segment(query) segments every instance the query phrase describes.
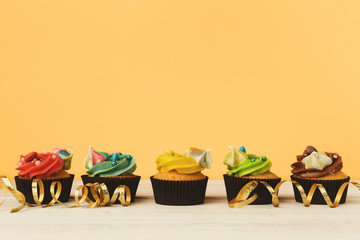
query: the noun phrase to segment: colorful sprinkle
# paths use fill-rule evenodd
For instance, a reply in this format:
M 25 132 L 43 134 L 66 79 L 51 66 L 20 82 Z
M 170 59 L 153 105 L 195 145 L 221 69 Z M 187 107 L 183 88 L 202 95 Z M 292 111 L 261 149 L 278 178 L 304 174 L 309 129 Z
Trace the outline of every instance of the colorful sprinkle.
M 244 146 L 241 146 L 239 149 L 240 152 L 246 153 L 246 150 Z
M 113 154 L 112 157 L 112 161 L 117 161 L 119 159 L 117 154 Z

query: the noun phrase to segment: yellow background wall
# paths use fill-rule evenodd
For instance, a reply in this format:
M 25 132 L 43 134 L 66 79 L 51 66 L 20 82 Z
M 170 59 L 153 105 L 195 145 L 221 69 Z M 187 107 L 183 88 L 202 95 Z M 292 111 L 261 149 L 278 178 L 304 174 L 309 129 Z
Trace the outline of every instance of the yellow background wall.
M 54 147 L 72 148 L 75 152 L 71 172 L 76 174 L 78 179 L 84 173 L 83 160 L 90 144 L 100 151 L 118 151 L 135 155 L 138 165 L 137 174 L 146 179 L 155 173 L 155 158 L 169 148 L 182 153 L 189 147 L 212 148 L 213 168 L 204 172 L 212 179 L 221 179 L 226 168 L 221 162 L 229 144 L 238 147 L 244 144 L 249 152 L 267 155 L 273 162 L 273 171 L 285 179 L 290 176 L 290 165 L 309 143 L 321 150 L 336 151 L 344 158 L 344 171 L 354 179 L 360 179 L 360 127 L 360 64 L 360 0 L 252 1 L 170 0 L 114 0 L 12 1 L 0 0 L 0 153 L 0 173 L 12 177 L 18 172 L 14 170 L 20 155 L 33 151 L 50 150 Z

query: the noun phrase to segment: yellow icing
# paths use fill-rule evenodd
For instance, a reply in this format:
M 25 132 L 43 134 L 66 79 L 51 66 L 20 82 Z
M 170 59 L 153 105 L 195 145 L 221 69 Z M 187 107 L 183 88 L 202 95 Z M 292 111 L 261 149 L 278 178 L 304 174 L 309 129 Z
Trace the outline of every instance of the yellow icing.
M 196 161 L 193 157 L 191 157 L 177 153 L 174 152 L 170 150 L 167 150 L 164 154 L 159 156 L 156 160 L 157 168 L 158 171 L 163 172 L 168 172 L 172 170 L 176 170 L 178 173 L 189 174 L 196 173 L 206 169 L 203 167 L 198 163 Z

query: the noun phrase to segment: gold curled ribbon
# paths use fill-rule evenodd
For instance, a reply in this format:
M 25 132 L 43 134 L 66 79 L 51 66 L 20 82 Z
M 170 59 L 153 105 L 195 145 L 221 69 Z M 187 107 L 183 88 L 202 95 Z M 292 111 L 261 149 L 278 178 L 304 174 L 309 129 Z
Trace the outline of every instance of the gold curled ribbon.
M 244 206 L 248 205 L 257 199 L 257 194 L 255 193 L 252 197 L 248 198 L 251 193 L 258 186 L 258 182 L 264 185 L 270 193 L 272 197 L 272 203 L 274 207 L 278 207 L 280 202 L 279 203 L 278 193 L 280 186 L 288 180 L 284 180 L 280 182 L 273 188 L 267 183 L 263 181 L 257 181 L 253 180 L 242 187 L 238 194 L 235 198 L 228 202 L 229 208 L 240 208 Z M 290 180 L 295 186 L 299 191 L 303 201 L 304 207 L 309 207 L 316 189 L 319 189 L 325 201 L 329 207 L 334 208 L 338 206 L 345 190 L 349 183 L 353 184 L 355 186 L 360 190 L 360 184 L 356 182 L 346 182 L 342 184 L 337 193 L 334 202 L 332 202 L 326 190 L 322 184 L 313 184 L 310 189 L 308 194 L 306 195 L 305 191 L 301 185 L 298 182 Z
M 334 202 L 332 202 L 325 188 L 322 184 L 313 184 L 310 189 L 308 195 L 307 195 L 302 187 L 299 183 L 295 181 L 291 181 L 296 187 L 299 191 L 303 201 L 303 203 L 305 207 L 309 207 L 311 203 L 314 194 L 317 188 L 318 189 L 319 189 L 327 205 L 332 208 L 336 208 L 339 204 L 345 190 L 349 183 L 353 184 L 359 191 L 360 189 L 360 184 L 356 182 L 346 182 L 341 185 L 335 197 L 335 198 Z
M 25 207 L 25 205 L 31 206 L 29 205 L 31 204 L 26 203 L 25 196 L 19 191 L 15 190 L 11 183 L 6 176 L 1 176 L 2 183 L 1 181 L 0 184 L 0 189 L 4 191 L 4 200 L 0 203 L 0 207 L 3 204 L 6 198 L 7 194 L 7 192 L 10 192 L 21 205 L 19 207 L 11 209 L 10 212 L 13 213 L 19 211 Z
M 256 200 L 258 196 L 256 193 L 251 197 L 249 199 L 248 197 L 251 193 L 258 185 L 258 183 L 260 183 L 264 185 L 270 193 L 272 197 L 272 203 L 274 207 L 278 207 L 279 205 L 278 192 L 280 187 L 285 181 L 285 180 L 280 182 L 276 185 L 275 189 L 273 188 L 267 183 L 263 181 L 257 181 L 253 180 L 242 187 L 238 194 L 235 198 L 228 202 L 229 207 L 232 208 L 240 208 L 244 206 L 248 205 Z
M 55 203 L 58 203 L 67 207 L 81 207 L 85 201 L 89 204 L 88 208 L 92 208 L 96 206 L 107 206 L 115 203 L 117 199 L 124 206 L 129 206 L 131 201 L 131 193 L 129 187 L 125 185 L 119 185 L 115 190 L 111 198 L 110 199 L 110 194 L 105 184 L 103 183 L 87 183 L 87 184 L 78 186 L 75 191 L 75 200 L 76 204 L 71 206 L 60 201 L 59 198 L 61 194 L 62 190 L 62 186 L 61 182 L 57 181 L 52 182 L 50 188 L 50 192 L 52 199 L 48 204 L 42 205 L 44 198 L 44 185 L 42 179 L 34 179 L 31 184 L 33 197 L 36 205 L 43 207 L 47 207 L 51 206 Z M 0 202 L 0 206 L 2 205 L 6 198 L 8 191 L 12 194 L 21 205 L 19 207 L 11 209 L 11 213 L 19 211 L 26 206 L 32 206 L 31 204 L 27 203 L 24 195 L 19 191 L 14 188 L 6 176 L 1 176 L 0 189 L 4 191 L 4 199 Z M 95 201 L 92 201 L 89 197 L 89 192 L 88 188 L 89 189 Z
M 123 206 L 129 206 L 131 201 L 131 194 L 128 186 L 124 185 L 119 185 L 115 190 L 110 200 L 110 194 L 105 184 L 103 183 L 88 183 L 85 185 L 81 185 L 76 188 L 75 193 L 75 198 L 76 204 L 71 206 L 68 205 L 58 200 L 62 190 L 61 182 L 57 181 L 53 181 L 50 187 L 50 191 L 52 199 L 48 204 L 42 207 L 47 207 L 51 206 L 56 202 L 62 205 L 69 207 L 74 207 L 81 206 L 85 201 L 91 205 L 87 208 L 92 208 L 96 206 L 105 206 L 113 204 L 118 199 Z M 38 206 L 42 206 L 42 202 L 44 197 L 44 187 L 41 179 L 35 179 L 32 183 L 32 189 L 33 197 L 35 202 Z M 92 195 L 95 201 L 93 201 L 89 198 L 89 194 L 88 187 Z M 40 196 L 38 197 L 37 187 L 39 187 Z M 81 197 L 79 200 L 80 193 L 81 192 Z M 54 190 L 56 186 L 56 191 Z
M 257 199 L 258 195 L 255 193 L 252 197 L 248 198 L 252 191 L 257 187 L 258 183 L 259 182 L 253 181 L 252 181 L 248 183 L 243 187 L 241 189 L 235 198 L 230 201 L 229 202 L 228 204 L 230 208 L 240 208 L 247 205 L 251 203 Z

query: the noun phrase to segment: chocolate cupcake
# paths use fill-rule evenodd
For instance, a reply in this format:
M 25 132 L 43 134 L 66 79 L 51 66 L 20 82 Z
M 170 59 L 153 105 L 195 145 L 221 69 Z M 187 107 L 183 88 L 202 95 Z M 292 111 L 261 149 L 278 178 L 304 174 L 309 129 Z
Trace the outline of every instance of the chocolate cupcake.
M 171 150 L 167 150 L 164 154 L 160 156 L 156 159 L 157 169 L 159 172 L 153 176 L 151 178 L 155 201 L 157 204 L 168 205 L 175 205 L 179 206 L 184 205 L 195 205 L 204 203 L 208 177 L 200 172 L 206 168 L 211 168 L 211 163 L 210 150 L 206 150 L 206 151 L 195 148 L 190 148 L 185 155 L 176 153 Z
M 229 146 L 229 151 L 225 154 L 223 162 L 227 166 L 228 170 L 227 174 L 223 175 L 225 183 L 228 202 L 234 199 L 245 185 L 252 181 L 262 181 L 268 183 L 273 189 L 282 179 L 270 171 L 272 164 L 270 160 L 266 156 L 250 154 L 246 154 L 246 150 L 245 147 L 241 146 L 238 151 L 231 146 Z M 264 204 L 272 204 L 272 195 L 268 190 L 263 184 L 259 183 L 249 196 L 249 198 L 256 194 L 259 196 L 251 204 L 255 205 Z
M 332 202 L 334 202 L 336 195 L 342 184 L 349 181 L 351 178 L 341 171 L 343 167 L 342 158 L 338 153 L 322 152 L 318 152 L 316 148 L 312 146 L 308 146 L 304 151 L 302 155 L 297 155 L 297 161 L 291 165 L 293 174 L 291 177 L 292 180 L 298 182 L 303 188 L 306 194 L 308 194 L 310 189 L 313 184 L 322 184 L 327 192 Z M 316 189 L 311 202 L 313 204 L 327 204 L 319 189 Z M 296 202 L 303 202 L 300 193 L 294 183 L 293 185 Z M 345 203 L 346 199 L 348 186 L 347 185 L 340 200 L 340 204 Z
M 25 155 L 21 155 L 20 160 L 16 169 L 19 170 L 19 175 L 15 177 L 15 181 L 17 190 L 23 193 L 27 203 L 33 204 L 35 203 L 32 190 L 32 183 L 34 179 L 41 179 L 44 186 L 44 197 L 42 203 L 45 204 L 49 203 L 53 199 L 50 192 L 51 183 L 58 180 L 62 186 L 62 190 L 58 200 L 62 202 L 68 202 L 73 181 L 74 175 L 66 172 L 65 170 L 69 170 L 71 166 L 71 161 L 73 154 L 71 149 L 68 151 L 64 149 L 56 148 L 51 152 L 46 151 L 42 153 L 34 152 Z M 38 187 L 38 193 L 40 192 L 39 185 Z M 55 186 L 55 193 L 57 189 Z
M 131 194 L 131 202 L 135 201 L 136 194 L 139 182 L 141 177 L 133 174 L 136 169 L 135 159 L 132 155 L 124 154 L 119 152 L 110 154 L 105 152 L 96 151 L 90 146 L 88 153 L 85 159 L 85 166 L 88 170 L 86 175 L 81 176 L 84 185 L 88 183 L 104 183 L 108 190 L 111 198 L 116 188 L 120 185 L 125 185 L 129 187 Z M 94 199 L 89 190 L 89 198 L 94 201 Z M 121 203 L 118 199 L 114 203 Z

